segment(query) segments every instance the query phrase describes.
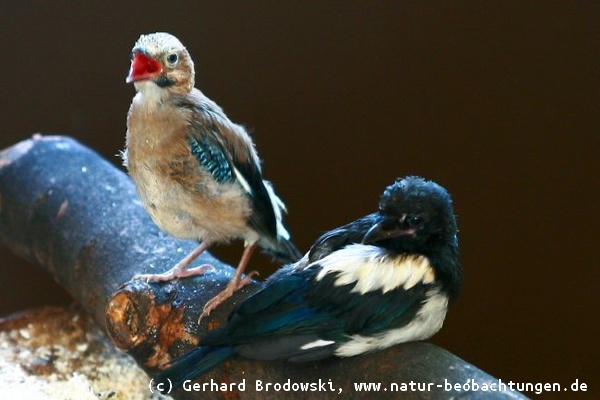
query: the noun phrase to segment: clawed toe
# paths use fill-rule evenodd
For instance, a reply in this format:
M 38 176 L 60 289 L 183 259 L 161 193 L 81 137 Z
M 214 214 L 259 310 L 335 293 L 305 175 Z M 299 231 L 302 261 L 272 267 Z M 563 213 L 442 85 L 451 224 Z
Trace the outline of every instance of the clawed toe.
M 166 272 L 161 274 L 138 274 L 133 277 L 134 280 L 142 280 L 146 282 L 164 282 L 173 280 L 181 278 L 185 278 L 193 276 L 199 276 L 203 275 L 208 271 L 214 271 L 215 267 L 209 264 L 205 264 L 200 266 L 192 268 L 181 268 L 177 266 Z
M 198 324 L 205 317 L 209 316 L 211 312 L 228 299 L 238 290 L 251 283 L 252 281 L 252 277 L 260 274 L 256 270 L 249 273 L 242 279 L 234 277 L 227 285 L 223 290 L 207 302 L 203 308 L 203 311 L 198 320 Z

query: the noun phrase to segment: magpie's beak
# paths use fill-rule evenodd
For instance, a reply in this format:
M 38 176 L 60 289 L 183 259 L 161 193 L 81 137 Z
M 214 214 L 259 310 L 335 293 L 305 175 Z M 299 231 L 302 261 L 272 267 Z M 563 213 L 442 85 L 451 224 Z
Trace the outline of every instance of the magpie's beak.
M 394 218 L 383 218 L 371 227 L 364 236 L 362 240 L 362 244 L 375 244 L 384 240 L 392 239 L 404 236 L 415 236 L 415 229 L 407 227 L 404 222 L 406 215 L 403 215 L 400 219 Z

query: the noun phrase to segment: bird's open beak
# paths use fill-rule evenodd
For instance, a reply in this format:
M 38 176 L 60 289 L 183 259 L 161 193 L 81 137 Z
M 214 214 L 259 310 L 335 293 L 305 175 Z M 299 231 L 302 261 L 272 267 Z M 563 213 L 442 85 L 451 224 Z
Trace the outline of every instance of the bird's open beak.
M 140 52 L 134 52 L 134 54 L 128 76 L 126 78 L 126 83 L 129 83 L 141 80 L 153 78 L 162 72 L 162 67 L 158 61 Z
M 415 229 L 409 228 L 403 228 L 399 226 L 397 220 L 382 219 L 370 228 L 364 236 L 362 240 L 362 244 L 375 244 L 381 241 L 395 238 L 403 236 L 415 236 Z

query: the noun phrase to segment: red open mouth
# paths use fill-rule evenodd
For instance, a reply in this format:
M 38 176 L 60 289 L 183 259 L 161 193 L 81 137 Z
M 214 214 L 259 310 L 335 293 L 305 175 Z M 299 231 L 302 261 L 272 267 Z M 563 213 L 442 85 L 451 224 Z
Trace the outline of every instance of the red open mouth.
M 127 83 L 147 79 L 154 77 L 162 71 L 162 67 L 158 61 L 139 52 L 134 52 L 134 56 L 132 60 L 130 70 L 126 80 Z

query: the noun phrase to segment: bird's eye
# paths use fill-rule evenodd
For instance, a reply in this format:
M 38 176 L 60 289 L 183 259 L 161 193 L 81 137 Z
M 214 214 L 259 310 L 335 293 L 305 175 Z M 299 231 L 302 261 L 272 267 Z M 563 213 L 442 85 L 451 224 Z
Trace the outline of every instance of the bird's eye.
M 132 52 L 130 54 L 130 60 L 133 60 L 135 56 L 135 54 L 136 53 Z
M 167 62 L 170 64 L 175 64 L 178 60 L 178 55 L 174 53 L 173 53 L 167 56 Z
M 418 228 L 423 225 L 424 221 L 424 220 L 423 216 L 419 215 L 412 215 L 414 216 L 409 216 L 406 220 L 406 222 L 410 228 Z

